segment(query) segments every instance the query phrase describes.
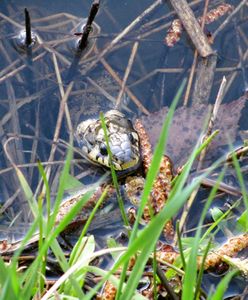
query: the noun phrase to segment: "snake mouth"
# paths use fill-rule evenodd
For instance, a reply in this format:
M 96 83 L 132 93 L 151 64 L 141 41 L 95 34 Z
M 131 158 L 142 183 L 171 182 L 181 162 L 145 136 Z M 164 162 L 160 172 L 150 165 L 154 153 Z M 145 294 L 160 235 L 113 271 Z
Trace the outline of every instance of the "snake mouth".
M 135 167 L 135 166 L 139 164 L 139 160 L 135 159 L 131 160 L 130 160 L 126 162 L 121 165 L 121 169 L 119 170 L 130 170 Z

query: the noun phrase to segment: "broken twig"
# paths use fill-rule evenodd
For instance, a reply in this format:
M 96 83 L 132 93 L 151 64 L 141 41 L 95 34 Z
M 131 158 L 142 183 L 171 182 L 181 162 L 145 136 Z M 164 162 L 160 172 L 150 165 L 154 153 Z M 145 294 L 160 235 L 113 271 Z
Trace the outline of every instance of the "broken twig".
M 192 41 L 199 53 L 202 57 L 206 57 L 210 55 L 214 52 L 209 44 L 209 43 L 198 22 L 193 13 L 193 12 L 187 3 L 186 0 L 170 0 L 171 3 L 179 17 L 181 21 Z
M 84 27 L 82 36 L 78 46 L 78 48 L 81 52 L 82 51 L 86 48 L 89 34 L 91 32 L 92 28 L 92 24 L 99 9 L 99 4 L 100 6 L 99 0 L 95 0 L 91 7 L 91 9 L 85 26 Z

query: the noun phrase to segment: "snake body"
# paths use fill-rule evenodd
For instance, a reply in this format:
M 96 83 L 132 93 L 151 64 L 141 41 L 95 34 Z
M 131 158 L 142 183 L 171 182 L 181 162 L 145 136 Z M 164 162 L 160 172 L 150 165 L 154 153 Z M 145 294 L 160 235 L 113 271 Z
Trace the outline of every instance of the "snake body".
M 109 145 L 112 156 L 112 163 L 116 171 L 123 171 L 127 172 L 132 171 L 138 168 L 140 164 L 140 151 L 139 138 L 137 133 L 133 127 L 132 122 L 128 119 L 120 112 L 116 110 L 111 110 L 104 114 L 105 123 L 107 128 Z M 82 122 L 77 126 L 75 136 L 83 154 L 89 161 L 105 167 L 110 167 L 110 158 L 107 149 L 107 145 L 104 137 L 104 133 L 100 119 L 89 119 Z

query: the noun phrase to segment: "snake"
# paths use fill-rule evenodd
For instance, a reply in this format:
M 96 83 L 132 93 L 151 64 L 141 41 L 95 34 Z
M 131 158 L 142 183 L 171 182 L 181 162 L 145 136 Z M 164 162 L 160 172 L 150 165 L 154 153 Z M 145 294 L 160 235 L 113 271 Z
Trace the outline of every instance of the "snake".
M 117 110 L 109 110 L 104 114 L 104 118 L 108 133 L 108 140 L 112 157 L 112 164 L 118 175 L 129 174 L 133 172 L 139 168 L 142 160 L 141 156 L 140 141 L 139 135 L 135 129 L 131 120 L 127 118 L 124 114 Z M 79 123 L 74 134 L 81 152 L 82 156 L 86 158 L 89 162 L 105 168 L 110 168 L 110 157 L 107 150 L 107 144 L 104 137 L 104 133 L 100 119 L 90 118 L 80 123 Z M 76 202 L 86 193 L 86 189 L 84 188 L 63 200 L 56 219 L 56 224 L 58 224 Z M 105 184 L 103 184 L 96 190 L 93 196 L 89 200 L 86 207 L 84 207 L 83 212 L 78 218 L 74 219 L 72 223 L 72 227 L 79 222 L 80 223 L 86 220 L 90 210 L 93 208 L 97 200 L 103 192 Z M 21 242 L 19 241 L 9 244 L 7 240 L 0 243 L 0 254 L 11 253 L 19 248 Z M 136 178 L 129 186 L 128 194 L 132 199 L 136 199 L 136 195 L 140 186 Z M 27 246 L 29 246 L 38 240 L 39 235 L 37 232 L 30 241 Z
M 80 123 L 77 127 L 75 135 L 77 141 L 84 156 L 91 162 L 109 169 L 111 162 L 117 172 L 122 172 L 121 175 L 131 173 L 139 167 L 142 162 L 145 175 L 150 167 L 152 158 L 152 151 L 148 136 L 141 122 L 138 118 L 134 123 L 118 110 L 109 110 L 103 115 L 107 130 L 107 138 L 112 156 L 109 155 L 101 120 L 99 119 L 89 119 Z M 168 197 L 170 191 L 173 174 L 171 160 L 165 155 L 161 163 L 159 172 L 153 185 L 153 189 L 149 198 L 149 202 L 155 214 L 159 212 L 163 207 Z M 126 193 L 131 203 L 137 205 L 140 199 L 144 184 L 144 178 L 139 176 L 126 177 Z M 148 204 L 144 211 L 144 220 L 148 223 L 150 220 L 150 210 Z M 173 236 L 173 232 L 171 222 L 166 230 L 166 235 Z
M 104 114 L 104 118 L 108 134 L 108 141 L 111 153 L 112 153 L 111 158 L 113 167 L 117 171 L 124 171 L 125 173 L 129 173 L 137 169 L 140 165 L 141 160 L 140 149 L 140 142 L 138 134 L 134 128 L 132 122 L 124 114 L 117 110 L 110 110 Z M 111 163 L 109 154 L 107 148 L 107 143 L 104 137 L 104 131 L 100 119 L 87 119 L 79 124 L 76 129 L 75 136 L 81 151 L 84 157 L 91 162 L 104 167 L 109 168 Z

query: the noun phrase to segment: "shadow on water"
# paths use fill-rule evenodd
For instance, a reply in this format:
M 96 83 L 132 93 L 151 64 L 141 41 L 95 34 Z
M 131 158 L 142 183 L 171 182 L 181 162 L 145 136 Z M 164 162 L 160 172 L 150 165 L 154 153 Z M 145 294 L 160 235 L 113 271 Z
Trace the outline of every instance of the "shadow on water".
M 0 238 L 14 240 L 20 238 L 24 235 L 32 219 L 24 195 L 20 189 L 16 175 L 13 169 L 13 163 L 19 166 L 36 195 L 40 193 L 41 187 L 36 161 L 40 160 L 50 171 L 49 182 L 54 195 L 58 184 L 59 175 L 63 168 L 71 122 L 73 131 L 79 121 L 96 115 L 113 107 L 120 94 L 122 82 L 134 44 L 138 41 L 138 49 L 126 84 L 126 88 L 121 94 L 121 109 L 132 118 L 142 115 L 155 138 L 159 135 L 160 124 L 155 117 L 164 118 L 164 111 L 170 104 L 183 78 L 188 76 L 193 60 L 193 48 L 184 32 L 180 41 L 171 49 L 164 44 L 164 39 L 173 17 L 169 7 L 165 3 L 159 6 L 144 18 L 117 42 L 113 43 L 123 29 L 127 27 L 132 21 L 154 2 L 150 0 L 140 1 L 103 1 L 95 21 L 101 29 L 92 32 L 90 40 L 94 46 L 82 57 L 76 56 L 73 48 L 78 39 L 80 27 L 90 8 L 91 1 L 35 1 L 19 0 L 17 1 L 2 1 L 0 5 L 0 115 L 1 119 L 0 128 L 1 141 L 0 148 L 0 183 L 1 223 Z M 217 66 L 209 103 L 214 103 L 221 79 L 225 75 L 229 81 L 224 102 L 228 103 L 241 97 L 247 87 L 247 8 L 244 7 L 217 36 L 213 46 L 218 53 Z M 229 130 L 228 126 L 233 123 L 232 140 L 234 144 L 241 141 L 240 129 L 247 130 L 247 109 L 244 99 L 222 109 L 227 111 L 234 106 L 236 115 L 230 120 L 227 113 L 223 113 L 222 123 L 223 130 Z M 31 16 L 32 29 L 39 36 L 37 45 L 28 53 L 16 49 L 15 40 L 24 24 L 24 8 L 28 8 Z M 193 133 L 182 124 L 182 117 L 186 120 L 189 114 L 194 133 L 198 137 L 202 124 L 197 122 L 207 104 L 200 110 L 198 105 L 198 116 L 192 117 L 195 106 L 194 102 L 188 110 L 183 108 L 176 113 L 175 130 L 178 139 L 181 131 L 185 135 L 184 143 L 190 143 Z M 81 157 L 76 157 L 72 162 L 72 174 L 83 182 L 88 184 L 98 178 L 97 171 Z M 67 112 L 56 139 L 54 137 L 61 100 L 73 79 L 74 85 L 67 102 Z M 171 137 L 171 156 L 180 156 L 184 145 L 173 146 L 173 131 Z M 201 15 L 204 2 L 200 1 L 192 1 L 192 8 L 197 16 Z M 207 26 L 207 31 L 214 33 L 222 23 L 225 17 Z M 112 234 L 118 236 L 121 225 L 119 221 L 118 230 L 98 233 L 99 237 Z M 222 153 L 226 150 L 224 141 L 217 149 Z M 187 230 L 192 229 L 197 223 L 189 222 Z M 102 53 L 113 44 L 107 54 L 101 57 Z M 229 1 L 236 7 L 240 1 Z M 147 112 L 160 112 L 146 117 Z

